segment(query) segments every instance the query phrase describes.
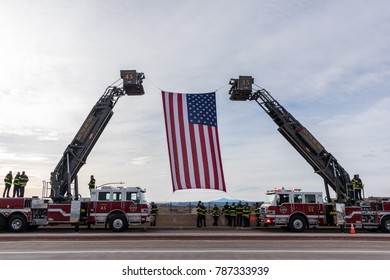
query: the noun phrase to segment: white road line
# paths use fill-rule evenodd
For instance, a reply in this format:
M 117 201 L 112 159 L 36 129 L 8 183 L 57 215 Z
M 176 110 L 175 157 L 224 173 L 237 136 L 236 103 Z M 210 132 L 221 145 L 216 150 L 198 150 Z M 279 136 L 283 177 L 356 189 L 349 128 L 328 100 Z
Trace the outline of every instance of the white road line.
M 242 249 L 209 249 L 187 250 L 180 249 L 178 250 L 168 250 L 164 249 L 158 250 L 150 250 L 147 249 L 143 250 L 70 250 L 62 251 L 64 250 L 44 251 L 0 251 L 0 255 L 12 255 L 35 254 L 79 254 L 102 253 L 118 254 L 119 253 L 230 253 L 228 252 L 237 253 L 262 253 L 273 254 L 296 253 L 314 254 L 323 253 L 338 253 L 336 254 L 344 253 L 348 254 L 352 253 L 363 254 L 389 254 L 390 256 L 390 251 L 370 250 L 306 250 L 280 250 Z
M 84 244 L 89 243 L 96 243 L 96 240 L 31 240 L 29 241 L 18 241 L 18 244 L 22 244 L 24 243 L 28 244 L 37 243 L 46 243 L 44 244 L 53 243 L 57 244 L 64 243 L 73 243 L 71 244 L 80 243 Z M 204 242 L 213 243 L 224 243 L 228 241 L 223 239 L 221 240 L 176 240 L 172 239 L 172 240 L 151 239 L 146 241 L 149 243 L 159 243 L 163 241 L 169 242 L 184 241 L 188 243 Z M 240 243 L 244 242 L 257 243 L 279 243 L 284 240 L 262 240 L 240 239 L 235 240 L 229 240 L 228 243 Z M 108 243 L 138 243 L 141 241 L 132 239 L 125 240 L 111 240 L 105 241 Z M 373 240 L 375 241 L 367 240 L 358 240 L 354 242 L 365 243 L 384 243 L 388 244 L 389 241 L 383 240 Z M 305 244 L 312 243 L 319 243 L 319 240 L 304 240 Z M 332 243 L 340 243 L 345 244 L 345 240 L 331 240 Z M 298 243 L 300 244 L 304 241 L 300 240 L 292 240 L 288 243 Z M 14 243 L 16 241 L 12 240 L 13 241 L 0 241 L 0 244 Z

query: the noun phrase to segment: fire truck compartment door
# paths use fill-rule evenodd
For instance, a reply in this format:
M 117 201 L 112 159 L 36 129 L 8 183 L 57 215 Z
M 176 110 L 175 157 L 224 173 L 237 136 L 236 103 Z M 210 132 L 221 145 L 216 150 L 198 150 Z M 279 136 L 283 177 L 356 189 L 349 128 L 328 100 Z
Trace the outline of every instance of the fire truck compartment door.
M 336 203 L 336 221 L 337 225 L 344 225 L 345 223 L 345 204 L 341 203 Z
M 73 201 L 72 200 L 71 205 L 70 222 L 73 223 L 79 222 L 80 217 L 81 205 L 81 201 Z

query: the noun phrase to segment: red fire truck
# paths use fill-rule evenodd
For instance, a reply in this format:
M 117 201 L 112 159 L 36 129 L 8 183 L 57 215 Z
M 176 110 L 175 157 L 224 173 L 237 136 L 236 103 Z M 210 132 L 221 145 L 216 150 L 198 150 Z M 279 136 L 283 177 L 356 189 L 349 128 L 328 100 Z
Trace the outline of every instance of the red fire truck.
M 262 226 L 268 227 L 273 226 L 283 228 L 290 231 L 297 232 L 301 232 L 310 227 L 331 226 L 338 226 L 341 228 L 353 226 L 357 228 L 361 228 L 373 230 L 379 229 L 383 232 L 390 233 L 390 200 L 386 198 L 368 198 L 359 202 L 354 205 L 349 205 L 344 203 L 330 202 L 325 201 L 321 192 L 303 192 L 299 189 L 293 189 L 289 190 L 282 188 L 276 188 L 267 192 L 265 201 L 262 205 L 260 211 L 260 222 Z
M 138 187 L 129 187 L 125 188 L 104 186 L 91 191 L 91 198 L 81 198 L 78 191 L 78 180 L 77 175 L 112 116 L 113 109 L 120 97 L 127 95 L 144 95 L 144 90 L 142 84 L 144 73 L 138 73 L 134 70 L 121 70 L 121 75 L 123 86 L 109 86 L 92 109 L 71 143 L 67 147 L 61 159 L 50 176 L 50 182 L 44 182 L 42 198 L 37 197 L 27 198 L 0 198 L 0 230 L 5 229 L 14 232 L 19 232 L 27 229 L 45 225 L 72 224 L 78 229 L 79 225 L 95 225 L 102 224 L 109 227 L 114 231 L 122 231 L 127 229 L 128 225 L 145 223 L 149 219 L 148 206 L 144 195 L 145 191 Z
M 145 199 L 145 190 L 138 187 L 113 187 L 105 186 L 91 191 L 91 198 L 83 198 L 64 203 L 53 202 L 51 199 L 35 197 L 29 198 L 6 198 L 0 199 L 0 228 L 7 229 L 12 232 L 21 232 L 31 228 L 36 228 L 40 226 L 53 225 L 63 225 L 65 224 L 79 226 L 101 225 L 108 226 L 112 231 L 117 232 L 123 231 L 127 229 L 129 225 L 139 225 L 149 221 L 149 211 L 147 202 Z
M 323 177 L 326 194 L 326 202 L 320 192 L 307 192 L 280 190 L 274 190 L 267 193 L 267 201 L 261 208 L 261 220 L 264 225 L 280 226 L 292 231 L 302 231 L 311 226 L 327 225 L 352 226 L 374 229 L 380 228 L 383 232 L 390 232 L 390 198 L 382 197 L 375 197 L 359 199 L 355 196 L 353 185 L 349 175 L 332 154 L 328 152 L 320 142 L 291 114 L 263 88 L 253 91 L 254 79 L 250 76 L 240 76 L 239 78 L 230 80 L 231 88 L 229 92 L 231 101 L 239 101 L 254 100 L 271 118 L 278 125 L 278 130 L 296 150 L 312 167 L 315 173 Z M 329 187 L 333 188 L 336 198 L 332 200 Z

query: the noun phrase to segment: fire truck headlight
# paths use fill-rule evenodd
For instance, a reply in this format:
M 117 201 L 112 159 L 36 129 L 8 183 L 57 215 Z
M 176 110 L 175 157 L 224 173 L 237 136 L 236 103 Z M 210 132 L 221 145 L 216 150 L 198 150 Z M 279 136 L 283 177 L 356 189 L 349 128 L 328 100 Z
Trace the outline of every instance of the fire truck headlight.
M 266 214 L 271 215 L 275 215 L 275 210 L 268 210 L 267 209 Z

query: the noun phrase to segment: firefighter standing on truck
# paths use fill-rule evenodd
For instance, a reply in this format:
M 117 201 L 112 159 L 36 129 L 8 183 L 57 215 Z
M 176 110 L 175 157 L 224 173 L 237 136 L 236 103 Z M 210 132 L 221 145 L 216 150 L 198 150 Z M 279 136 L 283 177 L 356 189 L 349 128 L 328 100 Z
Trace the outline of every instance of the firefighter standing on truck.
M 14 182 L 13 194 L 13 198 L 18 197 L 19 197 L 20 193 L 20 172 L 17 172 L 17 176 L 16 174 L 13 184 Z
M 26 185 L 29 180 L 28 176 L 25 173 L 25 171 L 22 171 L 22 175 L 21 173 L 19 181 L 20 185 L 19 192 L 19 197 L 24 197 L 25 189 Z
M 5 189 L 3 193 L 3 198 L 5 197 L 9 198 L 9 193 L 12 183 L 13 178 L 12 173 L 12 171 L 8 171 L 10 172 L 5 176 L 4 180 L 5 184 Z
M 89 190 L 91 191 L 95 189 L 96 179 L 95 181 L 94 175 L 91 175 L 90 180 L 89 184 L 88 182 Z
M 362 193 L 361 193 L 363 188 L 363 184 L 361 178 L 360 180 L 359 174 L 356 174 L 352 180 L 353 187 L 354 191 L 354 199 L 357 200 L 362 200 Z

